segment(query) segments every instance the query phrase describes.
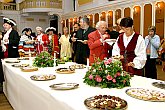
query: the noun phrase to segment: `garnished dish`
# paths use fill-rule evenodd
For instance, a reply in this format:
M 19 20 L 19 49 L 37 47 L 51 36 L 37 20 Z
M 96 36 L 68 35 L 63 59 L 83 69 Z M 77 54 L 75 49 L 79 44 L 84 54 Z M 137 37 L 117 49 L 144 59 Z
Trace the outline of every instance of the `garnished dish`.
M 165 89 L 165 82 L 153 82 L 152 85 L 158 88 Z
M 34 75 L 30 77 L 32 80 L 39 81 L 43 81 L 52 80 L 56 78 L 56 75 L 50 74 L 46 75 Z
M 85 106 L 91 110 L 126 110 L 127 108 L 127 102 L 124 100 L 120 98 L 115 96 L 105 95 L 97 95 L 99 96 L 94 96 L 86 99 L 84 102 Z
M 134 98 L 146 101 L 151 101 L 158 102 L 165 101 L 165 93 L 159 91 L 146 89 L 140 88 L 130 88 L 132 89 L 127 89 L 126 92 L 128 95 Z
M 37 67 L 27 66 L 28 67 L 23 67 L 20 69 L 24 72 L 30 72 L 37 71 L 39 69 Z
M 85 67 L 85 65 L 81 64 L 77 64 L 69 66 L 69 68 L 74 69 L 84 69 Z
M 14 64 L 11 66 L 19 68 L 20 67 L 26 67 L 30 65 L 28 64 Z
M 78 88 L 79 84 L 75 83 L 59 83 L 51 85 L 49 87 L 56 90 L 68 90 Z
M 18 60 L 29 60 L 29 58 L 27 57 L 22 57 L 18 58 Z
M 57 70 L 56 68 L 56 73 L 67 74 L 76 72 L 75 71 L 75 69 L 69 68 L 58 68 Z
M 7 60 L 4 62 L 9 63 L 20 63 L 20 61 L 18 60 Z

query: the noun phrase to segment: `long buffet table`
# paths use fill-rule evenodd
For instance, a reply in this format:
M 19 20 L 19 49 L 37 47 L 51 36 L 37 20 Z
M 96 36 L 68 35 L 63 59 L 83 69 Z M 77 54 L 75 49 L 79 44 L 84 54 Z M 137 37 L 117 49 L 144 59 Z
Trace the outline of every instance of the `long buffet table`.
M 102 94 L 117 96 L 127 101 L 128 103 L 128 110 L 165 110 L 165 102 L 152 102 L 140 100 L 131 97 L 126 94 L 125 91 L 130 87 L 126 87 L 122 89 L 118 89 L 114 88 L 113 89 L 94 87 L 89 86 L 84 83 L 83 82 L 83 77 L 84 77 L 87 70 L 88 69 L 76 69 L 76 72 L 72 74 L 57 74 L 54 69 L 56 68 L 50 67 L 44 68 L 39 68 L 39 70 L 34 72 L 23 72 L 18 68 L 12 67 L 10 63 L 5 63 L 4 59 L 3 62 L 3 66 L 5 78 L 4 87 L 4 92 L 7 98 L 14 109 L 15 110 L 89 110 L 85 107 L 84 102 L 84 100 L 92 96 Z M 151 83 L 159 80 L 150 79 L 138 76 L 134 76 L 131 80 L 131 87 L 135 88 L 147 88 L 165 92 L 165 90 L 154 87 Z M 49 87 L 51 85 L 56 83 L 77 83 L 80 85 L 77 89 L 61 91 L 59 90 L 54 90 Z M 56 75 L 56 79 L 47 81 L 35 81 L 30 79 L 30 76 L 34 75 L 38 75 L 36 74 L 54 74 Z M 61 65 L 60 64 L 57 68 L 62 67 L 68 67 L 68 66 L 73 64 L 72 62 L 68 62 L 68 63 Z M 30 63 L 27 61 L 21 61 L 21 63 Z

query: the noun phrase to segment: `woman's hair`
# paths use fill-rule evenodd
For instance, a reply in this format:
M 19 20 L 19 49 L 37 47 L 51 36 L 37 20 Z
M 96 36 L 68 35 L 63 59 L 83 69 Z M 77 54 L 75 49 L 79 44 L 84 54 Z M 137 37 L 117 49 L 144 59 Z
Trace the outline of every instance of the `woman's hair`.
M 153 30 L 155 34 L 156 31 L 156 27 L 154 26 L 149 26 L 148 28 L 148 32 L 152 30 L 152 32 Z
M 133 25 L 133 19 L 130 17 L 126 17 L 122 19 L 120 23 L 121 28 L 122 27 L 127 27 L 125 28 L 129 27 L 132 27 Z

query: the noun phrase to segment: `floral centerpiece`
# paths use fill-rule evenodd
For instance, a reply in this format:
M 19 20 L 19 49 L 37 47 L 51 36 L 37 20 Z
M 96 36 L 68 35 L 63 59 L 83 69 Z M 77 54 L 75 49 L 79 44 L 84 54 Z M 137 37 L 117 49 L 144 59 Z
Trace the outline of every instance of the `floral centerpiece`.
M 33 66 L 40 67 L 53 67 L 54 66 L 54 62 L 53 57 L 52 55 L 45 51 L 41 52 L 39 55 L 38 54 L 34 60 L 33 65 Z
M 126 86 L 130 86 L 130 82 L 131 76 L 127 72 L 123 71 L 122 66 L 122 64 L 120 60 L 118 59 L 111 58 L 107 59 L 103 60 L 105 61 L 100 61 L 99 59 L 95 62 L 87 72 L 84 78 L 84 83 L 85 83 L 91 86 L 98 86 L 104 88 L 122 88 Z

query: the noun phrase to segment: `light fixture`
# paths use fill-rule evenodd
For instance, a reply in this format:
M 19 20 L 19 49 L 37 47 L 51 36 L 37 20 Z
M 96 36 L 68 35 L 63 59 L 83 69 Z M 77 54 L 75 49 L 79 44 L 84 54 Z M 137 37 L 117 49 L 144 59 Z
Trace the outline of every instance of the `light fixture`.
M 156 5 L 156 9 L 158 13 L 161 13 L 161 7 L 160 3 L 157 3 Z
M 138 8 L 136 7 L 134 7 L 134 15 L 137 15 L 138 13 Z

